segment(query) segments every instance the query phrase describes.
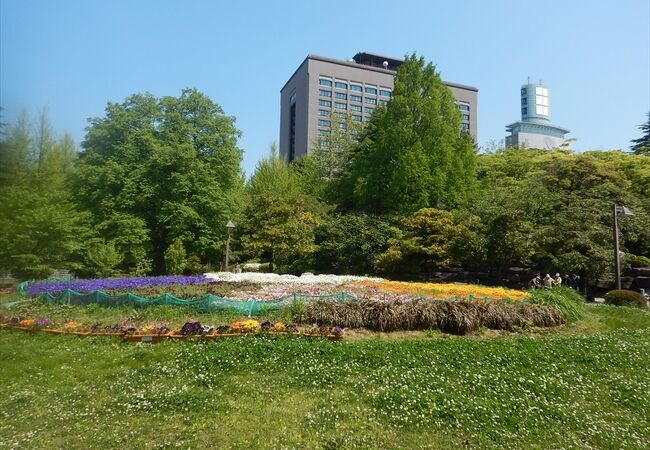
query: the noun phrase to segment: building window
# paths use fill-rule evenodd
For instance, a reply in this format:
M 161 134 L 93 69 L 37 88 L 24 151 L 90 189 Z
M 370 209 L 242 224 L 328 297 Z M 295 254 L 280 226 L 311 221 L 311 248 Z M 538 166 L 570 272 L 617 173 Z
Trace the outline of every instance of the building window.
M 525 108 L 522 108 L 522 114 L 523 116 L 527 116 L 527 107 L 523 107 Z
M 535 94 L 536 114 L 541 115 L 548 116 L 548 89 L 538 86 L 535 89 Z
M 469 130 L 470 126 L 468 123 L 461 123 L 461 129 L 464 130 Z
M 468 114 L 464 114 L 462 115 L 463 119 L 468 121 L 470 120 L 470 116 Z
M 289 103 L 294 103 L 296 99 L 296 92 L 294 91 L 290 94 L 289 99 Z
M 377 104 L 377 100 L 374 98 L 369 98 L 367 97 L 364 99 L 365 103 L 375 105 Z
M 350 95 L 350 101 L 358 102 L 362 102 L 362 97 L 358 95 Z
M 468 111 L 470 110 L 470 106 L 466 104 L 462 104 L 462 103 L 458 105 L 458 106 L 461 111 Z
M 362 120 L 362 116 L 360 115 L 352 114 L 351 116 L 353 120 L 358 121 L 356 122 L 361 122 Z
M 334 94 L 335 98 L 345 100 L 347 100 L 347 95 L 346 93 L 336 92 Z
M 351 104 L 350 106 L 350 110 L 355 111 L 361 112 L 362 111 L 362 107 L 358 105 L 355 105 Z
M 339 122 L 338 125 L 339 129 L 346 129 L 347 127 L 345 122 Z
M 377 93 L 377 89 L 375 88 L 366 86 L 365 91 L 366 93 L 376 95 Z
M 324 86 L 332 87 L 332 81 L 327 79 L 321 79 L 323 78 L 319 79 L 319 85 Z
M 320 89 L 319 91 L 319 95 L 322 96 L 326 97 L 330 97 L 332 96 L 332 92 L 328 90 Z
M 374 110 L 374 108 L 365 108 L 365 113 L 368 114 L 372 114 L 372 113 Z
M 354 84 L 350 84 L 350 90 L 353 91 L 359 92 L 363 92 L 363 90 L 362 86 Z
M 321 116 L 329 116 L 330 112 L 327 110 L 319 109 L 318 115 Z
M 346 115 L 345 113 L 339 112 L 334 112 L 333 114 L 336 118 L 341 119 L 345 119 Z
M 338 81 L 336 82 L 335 83 L 335 87 L 339 89 L 347 89 L 347 83 L 342 82 Z
M 548 107 L 546 106 L 540 105 L 536 105 L 536 114 L 541 115 L 548 115 Z
M 335 102 L 334 104 L 334 108 L 337 109 L 343 109 L 343 110 L 347 109 L 347 105 L 344 103 Z
M 331 134 L 330 130 L 325 130 L 319 129 L 318 131 L 318 135 L 321 136 L 330 136 Z
M 523 88 L 521 88 L 521 95 L 526 95 L 527 93 L 527 91 L 525 87 Z
M 522 97 L 521 99 L 521 103 L 522 105 L 526 105 L 527 103 L 527 99 L 526 97 Z
M 326 100 L 322 99 L 319 99 L 319 104 L 320 106 L 324 106 L 331 107 L 331 101 Z
M 328 120 L 319 119 L 318 122 L 318 124 L 319 126 L 328 127 L 331 125 L 331 122 Z
M 389 97 L 391 97 L 391 91 L 385 90 L 380 90 L 379 93 L 380 96 Z
M 295 140 L 296 118 L 296 105 L 294 102 L 291 106 L 290 111 L 289 137 L 289 149 L 288 156 L 289 162 L 295 160 Z
M 378 102 L 380 106 L 383 106 L 387 104 L 388 102 L 385 100 L 379 100 Z

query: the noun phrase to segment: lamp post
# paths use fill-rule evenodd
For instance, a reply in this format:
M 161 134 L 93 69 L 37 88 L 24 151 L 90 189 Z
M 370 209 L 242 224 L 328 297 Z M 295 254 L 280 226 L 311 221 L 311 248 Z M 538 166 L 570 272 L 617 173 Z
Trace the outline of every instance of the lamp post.
M 618 217 L 627 217 L 635 215 L 628 209 L 624 206 L 614 204 L 613 211 L 613 231 L 614 249 L 615 271 L 615 281 L 616 289 L 619 290 L 621 289 L 620 258 L 619 246 L 618 225 Z
M 235 227 L 234 223 L 230 220 L 225 225 L 228 234 L 226 244 L 225 265 L 225 270 L 228 271 L 229 263 L 229 247 L 231 236 L 232 229 L 236 228 Z

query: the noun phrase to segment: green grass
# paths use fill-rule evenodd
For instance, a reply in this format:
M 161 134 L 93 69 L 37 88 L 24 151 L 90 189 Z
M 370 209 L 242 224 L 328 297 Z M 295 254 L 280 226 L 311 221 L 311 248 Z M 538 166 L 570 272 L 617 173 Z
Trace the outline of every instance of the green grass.
M 399 340 L 363 339 L 337 342 L 294 338 L 250 337 L 203 342 L 165 342 L 154 345 L 125 343 L 116 339 L 49 335 L 0 330 L 0 378 L 3 390 L 0 399 L 0 448 L 244 448 L 649 448 L 650 440 L 650 313 L 639 309 L 599 306 L 588 308 L 582 320 L 542 334 L 501 333 L 497 337 L 472 339 L 423 332 L 419 338 Z

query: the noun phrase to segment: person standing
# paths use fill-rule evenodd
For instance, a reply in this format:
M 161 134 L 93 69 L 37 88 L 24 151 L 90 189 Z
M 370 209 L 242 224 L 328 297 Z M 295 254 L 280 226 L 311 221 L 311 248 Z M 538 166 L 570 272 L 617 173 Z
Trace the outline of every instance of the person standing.
M 547 273 L 543 279 L 543 286 L 546 288 L 552 288 L 553 286 L 553 278 Z

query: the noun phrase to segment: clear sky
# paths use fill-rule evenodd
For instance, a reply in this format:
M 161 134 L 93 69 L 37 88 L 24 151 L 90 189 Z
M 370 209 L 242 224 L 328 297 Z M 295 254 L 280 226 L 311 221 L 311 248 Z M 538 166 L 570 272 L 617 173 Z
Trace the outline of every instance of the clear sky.
M 245 150 L 244 169 L 250 175 L 258 159 L 267 155 L 270 142 L 279 140 L 279 89 L 309 53 L 347 60 L 360 50 L 398 57 L 414 51 L 435 64 L 445 80 L 479 87 L 478 137 L 480 146 L 505 138 L 505 125 L 520 119 L 519 90 L 530 75 L 532 82 L 542 79 L 551 91 L 551 121 L 572 130 L 575 150 L 628 148 L 630 140 L 641 136 L 637 128 L 650 108 L 650 0 L 548 1 L 495 0 L 433 1 L 360 1 L 320 0 L 271 1 L 59 0 L 0 0 L 0 102 L 5 122 L 12 122 L 23 107 L 32 115 L 46 106 L 56 132 L 70 132 L 80 144 L 88 117 L 103 116 L 107 101 L 120 102 L 133 93 L 147 91 L 157 96 L 178 96 L 183 87 L 197 87 L 232 115 L 243 135 L 238 145 Z

